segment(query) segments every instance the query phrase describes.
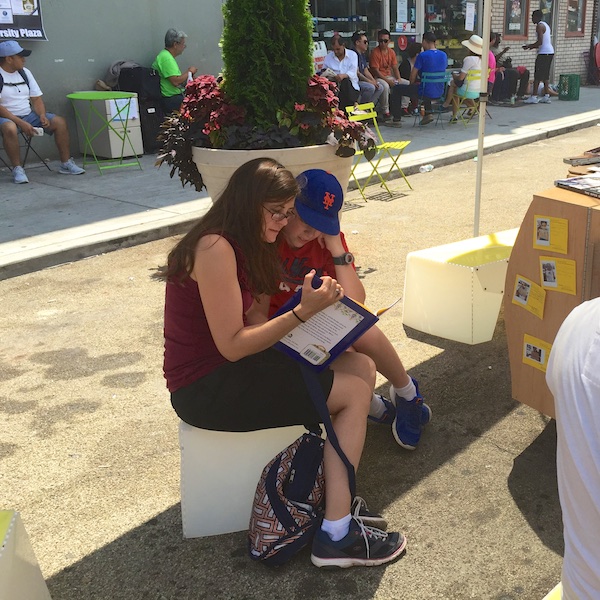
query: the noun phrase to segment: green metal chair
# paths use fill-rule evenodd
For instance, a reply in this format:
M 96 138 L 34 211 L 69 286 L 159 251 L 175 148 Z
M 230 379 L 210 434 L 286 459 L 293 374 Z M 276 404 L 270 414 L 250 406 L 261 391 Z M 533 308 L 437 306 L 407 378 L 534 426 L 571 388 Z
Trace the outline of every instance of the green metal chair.
M 412 188 L 398 162 L 405 148 L 409 145 L 410 141 L 386 142 L 381 134 L 377 121 L 377 115 L 374 104 L 370 102 L 356 106 L 346 106 L 346 112 L 350 121 L 360 121 L 373 126 L 377 136 L 377 140 L 375 148 L 376 154 L 371 160 L 367 159 L 371 167 L 371 172 L 362 187 L 356 175 L 356 170 L 364 155 L 364 151 L 357 151 L 351 174 L 364 200 L 367 201 L 364 191 L 376 174 L 380 184 L 391 196 L 393 195 L 386 183 L 393 171 L 397 171 L 412 191 Z M 387 173 L 383 174 L 379 170 L 381 163 L 387 156 L 392 161 Z
M 442 105 L 445 99 L 447 90 L 447 85 L 452 77 L 451 72 L 446 71 L 442 72 L 421 72 L 421 84 L 443 84 L 443 90 L 441 95 L 437 98 L 429 98 L 432 100 L 437 102 L 434 106 L 432 103 L 432 112 L 431 114 L 436 116 L 435 126 L 439 123 L 441 115 L 446 111 L 442 110 Z M 418 97 L 418 106 L 420 108 L 425 98 L 421 92 Z M 420 114 L 416 114 L 413 126 L 416 126 L 421 120 Z M 426 85 L 424 85 L 419 88 L 424 90 Z M 443 129 L 443 120 L 441 123 Z

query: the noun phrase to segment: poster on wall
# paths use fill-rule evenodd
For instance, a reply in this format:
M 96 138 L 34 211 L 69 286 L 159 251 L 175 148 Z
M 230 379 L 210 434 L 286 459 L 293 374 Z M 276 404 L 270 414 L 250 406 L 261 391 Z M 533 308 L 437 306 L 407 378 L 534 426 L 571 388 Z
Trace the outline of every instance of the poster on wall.
M 527 13 L 527 6 L 525 0 L 506 0 L 505 9 L 505 18 L 504 37 L 510 36 L 521 37 L 526 37 Z
M 12 39 L 21 41 L 34 40 L 47 40 L 43 27 L 40 3 L 42 0 L 0 0 L 0 41 L 4 39 Z

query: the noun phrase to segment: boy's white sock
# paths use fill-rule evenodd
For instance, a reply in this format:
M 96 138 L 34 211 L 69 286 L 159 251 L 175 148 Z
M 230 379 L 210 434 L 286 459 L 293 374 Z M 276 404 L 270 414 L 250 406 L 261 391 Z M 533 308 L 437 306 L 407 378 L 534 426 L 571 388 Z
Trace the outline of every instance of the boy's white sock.
M 411 378 L 409 382 L 405 387 L 399 388 L 395 388 L 393 385 L 393 390 L 396 395 L 406 400 L 412 400 L 417 394 L 416 387 Z
M 340 519 L 332 521 L 325 519 L 322 522 L 321 529 L 328 534 L 332 541 L 336 542 L 344 538 L 348 533 L 351 519 L 351 515 L 349 514 Z

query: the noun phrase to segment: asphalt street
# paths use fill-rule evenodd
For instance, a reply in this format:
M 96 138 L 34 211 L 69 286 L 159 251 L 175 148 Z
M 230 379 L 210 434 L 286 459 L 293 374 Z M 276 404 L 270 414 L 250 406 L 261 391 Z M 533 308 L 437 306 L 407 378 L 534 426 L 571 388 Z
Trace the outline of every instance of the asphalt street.
M 161 372 L 163 284 L 151 278 L 175 241 L 167 238 L 0 281 L 2 347 L 0 351 L 2 434 L 0 440 L 2 507 L 19 510 L 54 600 L 340 599 L 417 600 L 540 600 L 560 579 L 562 544 L 561 519 L 556 487 L 554 422 L 512 399 L 502 312 L 492 341 L 472 347 L 403 328 L 401 307 L 388 312 L 380 321 L 434 412 L 415 453 L 397 447 L 388 427 L 369 424 L 364 457 L 358 475 L 358 491 L 372 507 L 386 514 L 392 530 L 401 529 L 408 537 L 408 553 L 394 564 L 379 568 L 321 572 L 311 565 L 307 551 L 276 571 L 248 559 L 244 532 L 184 541 L 181 533 L 177 425 Z M 366 204 L 355 191 L 349 194 L 342 225 L 365 281 L 370 307 L 386 306 L 403 293 L 405 259 L 408 252 L 472 237 L 476 162 L 471 159 L 410 176 L 414 191 L 395 179 L 393 199 L 376 196 Z M 485 156 L 484 163 L 480 230 L 482 234 L 518 227 L 533 196 L 567 173 L 563 158 L 597 146 L 600 130 L 595 126 Z M 380 378 L 380 391 L 387 394 L 387 383 Z

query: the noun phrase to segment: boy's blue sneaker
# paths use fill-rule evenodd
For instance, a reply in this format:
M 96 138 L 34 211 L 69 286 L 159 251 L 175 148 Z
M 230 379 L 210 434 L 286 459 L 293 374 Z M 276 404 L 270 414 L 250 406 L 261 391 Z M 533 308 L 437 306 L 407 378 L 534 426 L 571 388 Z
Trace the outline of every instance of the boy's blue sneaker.
M 396 407 L 396 416 L 392 425 L 392 432 L 398 444 L 404 448 L 410 450 L 414 450 L 420 441 L 422 427 L 430 422 L 432 414 L 429 406 L 424 403 L 419 391 L 418 382 L 413 378 L 411 378 L 416 388 L 416 396 L 411 401 L 396 395 L 395 399 Z
M 392 424 L 396 416 L 396 409 L 394 404 L 389 400 L 378 394 L 374 395 L 378 396 L 385 406 L 385 411 L 381 417 L 376 417 L 369 415 L 368 419 L 374 422 L 374 423 L 388 425 Z
M 366 526 L 358 520 L 352 519 L 350 523 L 350 529 L 347 535 L 337 542 L 333 542 L 327 533 L 319 528 L 315 535 L 312 547 L 311 562 L 318 567 L 335 567 L 348 568 L 354 566 L 376 566 L 390 562 L 400 556 L 406 547 L 406 538 L 400 533 L 387 533 L 375 528 Z

